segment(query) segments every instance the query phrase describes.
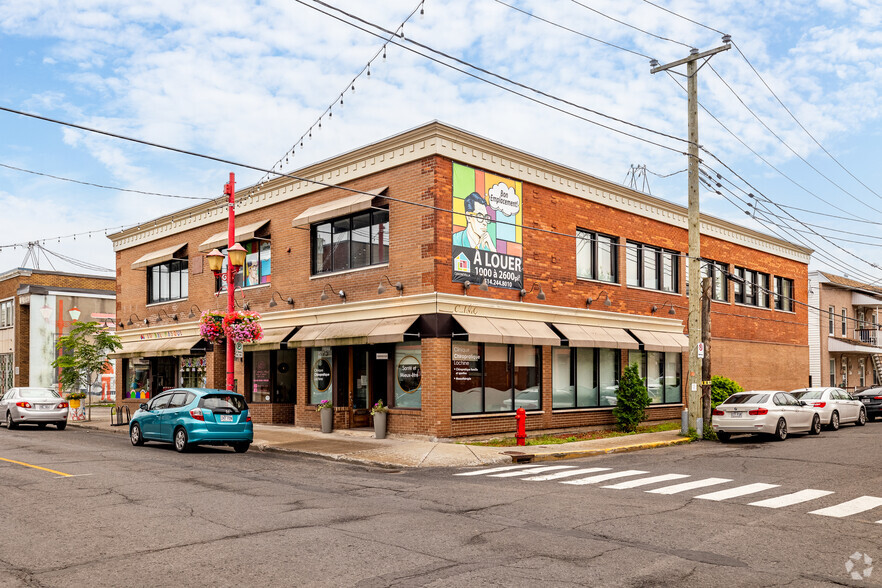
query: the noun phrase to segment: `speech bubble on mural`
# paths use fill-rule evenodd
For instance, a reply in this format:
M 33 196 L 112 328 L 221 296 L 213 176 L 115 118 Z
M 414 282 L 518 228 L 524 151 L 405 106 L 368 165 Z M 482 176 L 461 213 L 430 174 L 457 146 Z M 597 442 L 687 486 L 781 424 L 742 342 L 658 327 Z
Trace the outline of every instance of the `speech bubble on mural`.
M 493 209 L 498 211 L 502 214 L 508 216 L 513 216 L 520 210 L 520 200 L 513 187 L 509 187 L 504 182 L 499 182 L 490 188 L 488 192 L 489 205 Z

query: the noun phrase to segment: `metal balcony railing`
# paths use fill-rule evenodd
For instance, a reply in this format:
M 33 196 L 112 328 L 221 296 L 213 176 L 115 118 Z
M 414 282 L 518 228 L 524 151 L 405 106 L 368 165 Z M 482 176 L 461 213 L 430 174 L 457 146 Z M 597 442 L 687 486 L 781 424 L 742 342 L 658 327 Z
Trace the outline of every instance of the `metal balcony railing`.
M 869 343 L 875 345 L 879 339 L 879 330 L 876 328 L 861 328 L 859 329 L 855 329 L 855 339 L 865 343 Z

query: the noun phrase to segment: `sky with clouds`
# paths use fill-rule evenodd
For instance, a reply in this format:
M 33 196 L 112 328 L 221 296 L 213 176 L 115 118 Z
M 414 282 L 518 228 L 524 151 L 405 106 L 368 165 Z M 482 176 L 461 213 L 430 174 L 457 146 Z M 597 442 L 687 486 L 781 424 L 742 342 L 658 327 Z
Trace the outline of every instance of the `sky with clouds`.
M 650 57 L 664 64 L 687 56 L 690 47 L 707 50 L 721 45 L 721 32 L 732 36 L 734 47 L 713 57 L 699 74 L 700 132 L 703 160 L 722 186 L 702 190 L 702 210 L 817 249 L 811 266 L 866 281 L 882 278 L 882 174 L 880 140 L 882 128 L 882 2 L 871 0 L 425 0 L 421 16 L 418 0 L 344 0 L 192 1 L 176 3 L 165 0 L 0 0 L 0 106 L 264 168 L 288 157 L 289 172 L 435 119 L 606 179 L 624 183 L 632 165 L 645 165 L 652 194 L 686 205 L 686 168 L 686 102 L 682 75 L 650 74 Z M 115 262 L 106 233 L 219 196 L 231 170 L 240 187 L 259 181 L 261 173 L 81 131 L 0 111 L 0 193 L 2 246 L 37 241 L 50 251 L 110 269 Z M 0 271 L 19 266 L 26 255 L 22 248 L 1 247 Z M 142 194 L 67 182 L 22 171 L 27 170 L 99 185 L 187 198 Z M 380 27 L 393 32 L 412 13 L 400 36 L 387 43 Z M 83 271 L 55 257 L 58 270 Z M 758 202 L 755 217 L 745 214 L 746 202 Z

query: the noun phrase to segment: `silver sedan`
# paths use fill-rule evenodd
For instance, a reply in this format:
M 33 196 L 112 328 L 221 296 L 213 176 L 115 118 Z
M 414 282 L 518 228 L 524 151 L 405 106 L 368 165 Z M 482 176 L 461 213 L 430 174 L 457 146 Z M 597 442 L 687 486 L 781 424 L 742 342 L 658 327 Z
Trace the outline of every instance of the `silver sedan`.
M 0 415 L 4 420 L 8 429 L 16 429 L 20 424 L 33 423 L 43 428 L 50 423 L 55 424 L 59 430 L 65 430 L 70 405 L 55 390 L 48 388 L 22 387 L 9 389 L 0 400 Z
M 789 393 L 781 391 L 750 391 L 732 395 L 712 411 L 712 427 L 721 443 L 729 441 L 733 433 L 772 434 L 776 440 L 784 440 L 791 432 L 807 432 L 817 436 L 821 431 L 821 417 L 817 409 L 795 398 Z
M 793 396 L 819 410 L 823 424 L 827 425 L 830 430 L 838 430 L 841 423 L 853 422 L 858 426 L 863 426 L 867 420 L 867 414 L 862 402 L 854 398 L 844 389 L 832 387 L 816 387 L 796 390 L 790 392 Z

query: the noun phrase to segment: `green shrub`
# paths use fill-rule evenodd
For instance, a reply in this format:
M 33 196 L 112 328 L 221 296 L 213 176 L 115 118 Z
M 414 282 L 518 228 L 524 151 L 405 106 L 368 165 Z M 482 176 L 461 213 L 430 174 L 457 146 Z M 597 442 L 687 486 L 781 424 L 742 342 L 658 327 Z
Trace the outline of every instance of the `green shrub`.
M 743 387 L 733 380 L 725 377 L 717 375 L 712 377 L 711 382 L 711 397 L 712 407 L 716 408 L 720 404 L 733 394 L 745 391 Z
M 648 392 L 639 372 L 637 364 L 627 366 L 620 381 L 616 396 L 618 401 L 612 412 L 613 416 L 617 419 L 617 427 L 624 432 L 634 432 L 640 423 L 646 419 L 645 409 L 651 402 Z

